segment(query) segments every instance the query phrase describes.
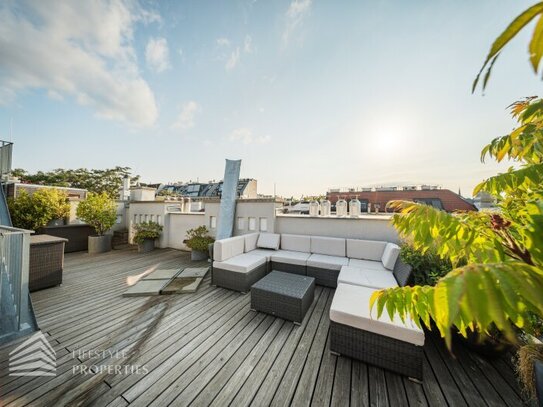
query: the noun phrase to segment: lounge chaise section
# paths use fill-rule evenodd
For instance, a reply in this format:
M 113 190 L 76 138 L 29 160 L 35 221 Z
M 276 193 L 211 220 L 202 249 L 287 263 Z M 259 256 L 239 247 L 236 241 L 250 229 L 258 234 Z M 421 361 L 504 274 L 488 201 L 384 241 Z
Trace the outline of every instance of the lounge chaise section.
M 370 311 L 369 305 L 370 297 L 375 290 L 371 288 L 339 283 L 333 299 L 330 311 L 330 350 L 335 353 L 343 355 L 417 379 L 422 380 L 424 333 L 412 320 L 407 319 L 405 325 L 397 315 L 392 321 L 385 310 L 379 319 L 376 318 L 376 307 Z

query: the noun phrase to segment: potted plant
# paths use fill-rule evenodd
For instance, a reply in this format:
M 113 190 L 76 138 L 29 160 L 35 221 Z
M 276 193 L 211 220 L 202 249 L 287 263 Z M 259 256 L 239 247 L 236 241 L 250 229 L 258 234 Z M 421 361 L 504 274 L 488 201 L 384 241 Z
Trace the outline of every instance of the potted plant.
M 161 232 L 163 229 L 163 227 L 157 223 L 152 221 L 147 222 L 142 222 L 134 226 L 135 232 L 134 238 L 134 242 L 138 244 L 138 251 L 143 253 L 148 252 L 154 250 L 155 244 L 155 240 L 160 237 Z
M 96 193 L 89 193 L 86 199 L 79 203 L 77 210 L 77 216 L 82 220 L 94 228 L 96 235 L 88 237 L 88 250 L 89 254 L 103 253 L 111 250 L 111 244 L 112 236 L 105 233 L 115 224 L 116 218 L 116 203 L 104 192 L 100 194 Z
M 48 225 L 54 224 L 56 225 L 64 223 L 64 218 L 68 216 L 70 211 L 70 206 L 66 193 L 57 189 L 46 188 L 42 188 L 30 195 L 25 189 L 20 190 L 17 197 L 8 199 L 8 205 L 13 225 L 20 228 L 39 231 Z
M 205 225 L 203 225 L 196 228 L 191 229 L 187 231 L 187 238 L 184 242 L 191 250 L 191 260 L 195 261 L 204 260 L 208 259 L 209 253 L 209 245 L 214 242 L 214 238 L 208 235 L 209 232 Z
M 52 219 L 48 222 L 48 226 L 61 226 L 66 224 L 66 219 L 69 218 L 71 206 L 70 205 L 67 193 L 61 190 L 57 189 L 42 189 L 34 193 L 48 201 L 48 205 L 50 206 Z

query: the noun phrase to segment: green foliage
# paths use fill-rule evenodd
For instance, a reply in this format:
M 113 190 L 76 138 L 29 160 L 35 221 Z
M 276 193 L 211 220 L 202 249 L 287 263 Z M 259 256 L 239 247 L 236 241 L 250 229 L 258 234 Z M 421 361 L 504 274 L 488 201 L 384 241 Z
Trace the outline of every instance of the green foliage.
M 89 193 L 86 200 L 79 203 L 77 210 L 77 216 L 82 220 L 94 228 L 98 235 L 103 235 L 115 224 L 116 218 L 116 206 L 115 201 L 110 198 L 106 192 L 101 193 Z
M 484 89 L 488 82 L 493 66 L 504 47 L 527 25 L 537 17 L 539 17 L 538 21 L 535 26 L 529 46 L 530 62 L 535 73 L 537 74 L 539 69 L 539 64 L 543 55 L 543 1 L 530 7 L 513 20 L 500 36 L 494 41 L 481 69 L 478 74 L 473 84 L 472 91 L 475 91 L 483 71 L 487 68 L 486 72 L 484 75 L 482 87 Z
M 70 206 L 66 192 L 56 189 L 44 188 L 38 190 L 32 194 L 23 189 L 19 192 L 17 198 L 8 198 L 8 205 L 13 225 L 20 228 L 34 230 L 38 230 L 46 226 L 52 220 L 66 218 L 69 214 Z
M 393 223 L 402 237 L 423 253 L 435 253 L 443 258 L 450 258 L 455 269 L 439 280 L 435 286 L 400 287 L 378 291 L 372 296 L 371 306 L 377 305 L 379 315 L 386 309 L 390 315 L 397 313 L 403 318 L 408 315 L 419 324 L 419 318 L 429 328 L 432 319 L 450 347 L 451 341 L 451 327 L 455 326 L 462 335 L 467 336 L 467 330 L 487 335 L 496 326 L 509 341 L 515 341 L 518 328 L 533 334 L 539 328 L 537 323 L 543 316 L 543 181 L 543 151 L 541 147 L 541 132 L 543 128 L 543 100 L 530 98 L 512 105 L 513 116 L 521 125 L 510 134 L 493 141 L 482 150 L 482 157 L 489 156 L 499 161 L 506 157 L 516 161 L 519 167 L 493 177 L 477 186 L 475 192 L 485 191 L 497 197 L 498 210 L 494 212 L 462 212 L 450 214 L 431 207 L 410 202 L 395 202 L 391 205 L 399 211 L 393 218 Z
M 423 252 L 404 242 L 401 247 L 400 256 L 403 262 L 412 266 L 413 271 L 414 283 L 417 285 L 427 285 L 434 286 L 438 280 L 452 270 L 452 265 L 449 259 L 443 259 L 437 255 L 435 251 L 431 249 L 423 253 Z
M 28 174 L 24 169 L 15 169 L 11 171 L 12 175 L 18 177 L 22 182 L 45 185 L 69 187 L 86 189 L 91 192 L 99 193 L 106 192 L 113 200 L 118 196 L 118 192 L 122 185 L 122 179 L 126 176 L 130 176 L 133 181 L 137 181 L 140 176 L 133 176 L 129 167 L 117 167 L 102 170 L 94 169 L 89 170 L 85 168 L 73 169 L 57 169 L 47 172 L 40 171 L 35 174 Z
M 146 239 L 155 239 L 159 238 L 162 231 L 164 227 L 153 221 L 147 222 L 142 222 L 134 226 L 135 231 L 134 240 L 138 244 L 142 243 Z
M 193 250 L 198 251 L 205 251 L 207 252 L 209 244 L 214 242 L 214 238 L 208 235 L 209 232 L 205 225 L 203 225 L 196 228 L 191 229 L 187 231 L 186 239 L 185 244 Z

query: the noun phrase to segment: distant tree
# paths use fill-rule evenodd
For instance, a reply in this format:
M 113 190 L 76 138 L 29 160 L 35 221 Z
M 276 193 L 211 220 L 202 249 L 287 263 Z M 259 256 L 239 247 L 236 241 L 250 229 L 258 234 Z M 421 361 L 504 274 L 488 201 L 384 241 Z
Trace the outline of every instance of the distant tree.
M 116 198 L 119 189 L 122 185 L 122 179 L 126 176 L 130 176 L 133 181 L 138 181 L 140 176 L 131 174 L 131 167 L 126 167 L 116 166 L 116 167 L 102 170 L 81 168 L 77 169 L 56 169 L 46 172 L 39 171 L 34 174 L 30 174 L 23 169 L 18 168 L 11 171 L 11 175 L 19 178 L 21 182 L 46 185 L 79 188 L 86 189 L 91 192 L 100 193 L 105 192 L 112 198 Z

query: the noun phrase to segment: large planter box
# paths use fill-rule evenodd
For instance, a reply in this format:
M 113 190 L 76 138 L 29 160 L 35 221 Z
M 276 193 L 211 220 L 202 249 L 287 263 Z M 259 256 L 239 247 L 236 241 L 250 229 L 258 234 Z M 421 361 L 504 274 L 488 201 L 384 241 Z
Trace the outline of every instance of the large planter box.
M 88 237 L 95 234 L 94 229 L 88 225 L 84 224 L 70 224 L 72 225 L 54 226 L 48 226 L 43 229 L 44 233 L 49 235 L 67 239 L 67 241 L 64 250 L 65 253 L 81 251 L 88 251 Z
M 98 254 L 107 252 L 112 250 L 112 235 L 103 235 L 101 236 L 89 236 L 88 241 L 88 254 Z

